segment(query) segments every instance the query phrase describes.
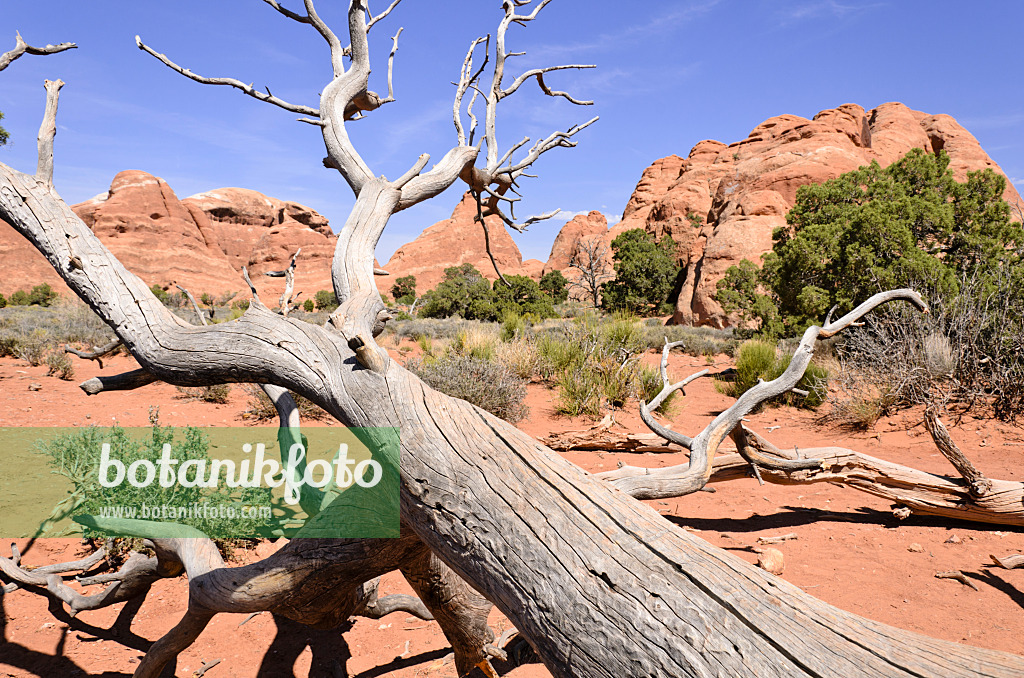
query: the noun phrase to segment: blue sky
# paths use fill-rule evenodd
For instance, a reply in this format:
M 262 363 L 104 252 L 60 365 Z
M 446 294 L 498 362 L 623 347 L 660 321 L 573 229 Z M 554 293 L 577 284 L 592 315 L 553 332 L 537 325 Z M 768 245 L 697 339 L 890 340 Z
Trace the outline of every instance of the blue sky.
M 524 180 L 520 217 L 561 207 L 564 218 L 535 224 L 526 235 L 513 234 L 525 258 L 546 259 L 556 231 L 570 214 L 597 209 L 614 219 L 622 211 L 643 170 L 655 159 L 674 153 L 685 156 L 700 139 L 740 140 L 763 119 L 786 112 L 804 116 L 851 101 L 867 108 L 895 100 L 927 113 L 949 113 L 968 128 L 1020 189 L 1024 185 L 1024 88 L 1021 84 L 1024 4 L 1015 0 L 968 3 L 950 0 L 873 2 L 725 0 L 610 2 L 603 0 L 553 0 L 531 25 L 509 29 L 508 48 L 528 55 L 509 61 L 510 76 L 530 67 L 560 63 L 594 63 L 598 69 L 551 75 L 549 85 L 596 102 L 585 109 L 543 96 L 530 84 L 501 104 L 498 136 L 505 147 L 525 136 L 536 138 L 599 114 L 600 121 L 577 135 L 578 148 L 551 150 L 534 167 L 540 178 Z M 58 120 L 55 184 L 65 199 L 74 204 L 106 190 L 117 171 L 139 168 L 164 178 L 180 197 L 223 186 L 245 187 L 312 206 L 339 228 L 355 199 L 337 174 L 322 167 L 323 147 L 317 128 L 293 121 L 297 116 L 224 87 L 203 86 L 181 77 L 135 47 L 134 35 L 182 65 L 206 76 L 230 76 L 262 86 L 289 102 L 318 106 L 318 93 L 331 75 L 326 45 L 311 28 L 287 20 L 259 0 L 210 0 L 67 2 L 7 1 L 0 17 L 0 53 L 13 47 L 15 29 L 32 45 L 75 40 L 78 50 L 47 57 L 24 56 L 0 75 L 0 109 L 13 143 L 0 150 L 0 161 L 28 172 L 35 168 L 35 138 L 44 101 L 42 79 L 65 79 Z M 394 75 L 397 100 L 349 127 L 359 150 L 375 173 L 397 178 L 425 151 L 437 160 L 455 141 L 451 113 L 452 85 L 471 39 L 494 31 L 501 14 L 498 2 L 406 0 L 371 32 L 372 90 L 385 91 L 390 35 L 404 25 Z M 393 217 L 377 251 L 382 261 L 429 225 L 450 215 L 462 188 L 457 185 L 435 199 Z M 318 11 L 340 33 L 345 2 L 320 0 Z M 384 0 L 370 0 L 374 13 L 388 5 Z M 300 0 L 281 0 L 286 7 L 301 9 Z

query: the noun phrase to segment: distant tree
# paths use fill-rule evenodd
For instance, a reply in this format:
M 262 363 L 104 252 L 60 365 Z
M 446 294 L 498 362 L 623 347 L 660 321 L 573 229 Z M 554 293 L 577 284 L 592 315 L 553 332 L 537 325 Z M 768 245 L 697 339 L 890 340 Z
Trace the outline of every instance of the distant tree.
M 990 170 L 969 173 L 965 182 L 954 180 L 945 151 L 932 154 L 916 148 L 884 170 L 875 162 L 822 184 L 801 187 L 787 219 L 788 227 L 775 231 L 773 251 L 765 255 L 760 274 L 751 262 L 732 267 L 719 285 L 716 299 L 731 313 L 742 308 L 764 334 L 794 334 L 821 318 L 834 305 L 843 313 L 878 290 L 922 284 L 945 296 L 955 294 L 963 277 L 976 272 L 983 279 L 1020 268 L 1024 234 L 1019 225 L 1010 220 L 1010 208 L 1002 198 L 1006 179 Z
M 610 311 L 625 311 L 642 315 L 658 314 L 669 311 L 668 302 L 679 271 L 674 240 L 667 235 L 657 242 L 644 229 L 632 229 L 622 233 L 612 241 L 615 278 L 601 286 L 602 307 Z
M 540 289 L 550 296 L 554 303 L 562 303 L 566 301 L 568 297 L 568 281 L 560 271 L 556 270 L 551 270 L 540 279 L 539 283 Z
M 0 125 L 0 146 L 6 145 L 9 139 L 9 133 Z M 2 112 L 0 112 L 0 120 L 3 120 L 4 116 Z
M 307 298 L 303 303 L 303 310 L 308 313 L 312 313 L 315 309 L 315 302 L 311 299 Z
M 510 311 L 518 315 L 531 314 L 540 318 L 555 317 L 552 297 L 546 293 L 537 282 L 526 276 L 514 275 L 505 276 L 507 285 L 499 280 L 495 281 L 493 287 L 493 295 L 496 312 L 496 317 Z
M 25 306 L 29 304 L 29 296 L 27 292 L 23 290 L 18 290 L 13 293 L 9 299 L 9 304 L 12 306 Z
M 410 304 L 414 302 L 416 298 L 416 279 L 414 275 L 409 275 L 398 278 L 395 282 L 390 291 L 391 294 L 397 303 L 406 304 Z
M 0 308 L 3 308 L 7 306 L 7 300 L 1 293 L 0 295 Z
M 444 270 L 445 278 L 435 289 L 424 295 L 423 304 L 419 313 L 420 317 L 434 317 L 443 318 L 458 315 L 466 319 L 493 320 L 498 316 L 490 284 L 472 264 L 466 263 L 460 266 L 450 267 Z
M 614 273 L 608 261 L 608 247 L 602 238 L 580 238 L 575 245 L 576 252 L 569 263 L 569 268 L 575 271 L 574 276 L 568 282 L 568 287 L 574 300 L 586 299 L 596 308 L 599 304 L 602 285 L 614 277 Z

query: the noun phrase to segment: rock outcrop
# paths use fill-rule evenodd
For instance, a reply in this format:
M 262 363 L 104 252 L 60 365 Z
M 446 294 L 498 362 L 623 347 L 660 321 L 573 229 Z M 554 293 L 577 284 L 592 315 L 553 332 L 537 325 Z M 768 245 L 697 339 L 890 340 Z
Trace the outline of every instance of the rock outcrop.
M 571 273 L 569 267 L 571 262 L 579 255 L 581 243 L 594 238 L 605 239 L 608 233 L 608 226 L 607 219 L 604 214 L 598 211 L 592 211 L 587 214 L 580 214 L 573 217 L 557 234 L 548 259 L 543 268 L 542 274 L 555 270 L 561 271 L 568 277 Z
M 116 175 L 108 192 L 71 207 L 126 267 L 150 285 L 156 284 L 175 292 L 174 282 L 199 295 L 205 292 L 215 296 L 238 291 L 241 299 L 249 296 L 240 269 L 246 265 L 265 303 L 274 308 L 285 284 L 283 279 L 262 276 L 265 271 L 284 269 L 297 249 L 302 247 L 294 289 L 311 298 L 318 289 L 331 289 L 330 268 L 335 238 L 325 218 L 303 205 L 271 198 L 250 190 L 234 188 L 219 189 L 179 200 L 165 181 L 143 171 L 131 170 Z M 68 289 L 42 256 L 8 225 L 0 221 L 0 258 L 5 264 L 0 290 L 5 295 L 46 281 L 65 294 Z
M 391 275 L 376 278 L 378 289 L 390 300 L 388 292 L 398 277 L 412 275 L 416 277 L 417 292 L 421 294 L 433 288 L 443 280 L 445 268 L 470 263 L 491 281 L 498 278 L 487 252 L 483 227 L 475 222 L 476 206 L 474 199 L 466 192 L 455 208 L 450 218 L 436 223 L 425 229 L 415 240 L 400 247 L 383 267 Z M 534 260 L 523 261 L 520 251 L 499 218 L 494 216 L 486 219 L 489 234 L 491 251 L 503 275 L 524 275 L 537 278 L 538 271 L 544 268 L 541 262 Z
M 820 112 L 812 120 L 793 115 L 781 115 L 762 122 L 742 141 L 726 145 L 717 141 L 700 141 L 685 160 L 673 155 L 654 162 L 644 173 L 625 209 L 622 221 L 610 230 L 608 239 L 627 229 L 643 228 L 657 237 L 668 234 L 675 240 L 684 270 L 681 291 L 673 323 L 725 326 L 729 320 L 712 297 L 727 268 L 745 258 L 759 264 L 761 255 L 771 249 L 773 229 L 783 226 L 799 186 L 822 182 L 876 160 L 884 167 L 918 146 L 930 152 L 947 151 L 955 177 L 962 181 L 968 171 L 990 168 L 1002 173 L 970 133 L 948 115 L 929 115 L 896 103 L 887 103 L 869 111 L 851 103 Z M 1004 197 L 1013 204 L 1020 196 L 1008 181 Z
M 271 198 L 253 190 L 234 188 L 222 188 L 191 196 L 181 201 L 200 227 L 211 234 L 211 241 L 224 254 L 232 268 L 239 272 L 244 264 L 256 282 L 256 276 L 269 281 L 262 275 L 268 271 L 278 271 L 286 268 L 296 250 L 302 248 L 295 274 L 295 292 L 302 292 L 304 297 L 313 297 L 318 290 L 332 290 L 330 271 L 336 240 L 326 218 L 309 208 L 298 203 Z M 275 295 L 284 291 L 276 288 L 284 283 L 274 283 Z

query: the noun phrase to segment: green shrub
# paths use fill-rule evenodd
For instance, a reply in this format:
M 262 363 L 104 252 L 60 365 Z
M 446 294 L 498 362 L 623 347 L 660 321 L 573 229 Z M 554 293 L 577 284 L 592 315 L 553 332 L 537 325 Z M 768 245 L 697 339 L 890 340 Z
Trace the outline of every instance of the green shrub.
M 474 266 L 467 263 L 460 266 L 446 268 L 444 272 L 444 280 L 434 289 L 424 295 L 418 315 L 423 318 L 445 318 L 456 316 L 469 320 L 495 320 L 499 314 L 494 302 L 494 296 L 490 284 Z
M 11 294 L 9 301 L 10 305 L 15 306 L 25 306 L 29 305 L 29 294 L 23 290 L 18 290 Z
M 514 310 L 506 309 L 501 313 L 501 329 L 499 337 L 501 341 L 506 342 L 512 341 L 517 338 L 524 336 L 527 328 L 527 324 L 524 318 Z
M 154 283 L 150 288 L 150 290 L 159 301 L 166 306 L 171 305 L 171 294 L 159 285 Z
M 529 412 L 524 402 L 526 392 L 525 381 L 517 377 L 502 365 L 468 355 L 450 354 L 432 361 L 410 361 L 407 367 L 421 379 L 435 389 L 453 397 L 465 400 L 501 418 L 514 423 L 526 417 Z
M 727 395 L 737 398 L 761 381 L 770 381 L 780 377 L 790 364 L 791 356 L 777 357 L 776 347 L 772 344 L 758 340 L 749 340 L 740 345 L 736 355 L 736 367 L 731 381 L 720 380 L 716 381 L 716 388 Z M 815 408 L 823 402 L 827 394 L 828 370 L 812 362 L 795 387 L 809 393 L 806 397 L 789 392 L 778 398 L 772 399 L 772 402 Z
M 171 446 L 172 458 L 183 461 L 193 459 L 209 461 L 207 439 L 199 429 L 186 428 L 177 440 L 172 429 L 159 426 L 154 414 L 151 419 L 154 423 L 151 433 L 143 438 L 133 438 L 123 429 L 116 426 L 110 429 L 91 427 L 56 438 L 42 448 L 55 472 L 69 479 L 73 484 L 74 492 L 82 497 L 82 503 L 73 509 L 75 515 L 98 515 L 104 507 L 112 505 L 165 505 L 186 506 L 199 501 L 239 501 L 250 504 L 265 504 L 270 502 L 270 488 L 245 488 L 240 498 L 199 487 L 187 487 L 177 484 L 170 488 L 161 487 L 160 482 L 137 488 L 125 482 L 114 489 L 100 485 L 98 473 L 102 442 L 110 442 L 110 457 L 118 458 L 127 466 L 138 460 L 159 461 L 164 443 Z M 183 518 L 180 523 L 194 527 L 209 534 L 217 534 L 220 518 L 198 512 L 195 517 Z M 248 526 L 243 520 L 231 521 L 235 529 L 256 533 L 262 524 L 253 520 Z M 56 522 L 70 515 L 70 509 L 63 515 L 53 515 L 50 522 Z M 90 530 L 86 528 L 86 536 L 90 536 Z
M 3 308 L 7 306 L 7 300 L 1 293 L 0 295 L 0 308 Z
M 339 303 L 333 291 L 329 290 L 321 290 L 315 293 L 314 300 L 316 310 L 320 310 L 328 312 L 332 312 L 337 309 Z
M 1021 295 L 1023 233 L 1020 224 L 1011 220 L 1009 207 L 1002 197 L 1006 179 L 989 169 L 968 173 L 965 182 L 955 181 L 946 152 L 930 153 L 918 148 L 884 169 L 875 162 L 827 182 L 800 187 L 785 227 L 773 233 L 773 251 L 765 255 L 761 271 L 751 261 L 731 268 L 720 283 L 716 298 L 727 311 L 741 311 L 761 333 L 774 336 L 796 335 L 811 323 L 819 322 L 834 305 L 840 315 L 878 291 L 922 283 L 945 296 L 954 296 L 963 277 L 974 274 L 985 288 L 991 289 L 995 279 L 1009 272 L 1018 279 L 1014 292 Z
M 304 312 L 308 313 L 312 313 L 315 309 L 315 302 L 311 299 L 307 298 L 303 303 L 303 308 Z

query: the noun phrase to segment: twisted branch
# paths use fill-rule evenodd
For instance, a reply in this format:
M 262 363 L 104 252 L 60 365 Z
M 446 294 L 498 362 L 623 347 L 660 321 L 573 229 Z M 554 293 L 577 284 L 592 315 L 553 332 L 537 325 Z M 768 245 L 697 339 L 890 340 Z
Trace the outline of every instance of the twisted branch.
M 23 39 L 19 32 L 16 32 L 16 44 L 15 48 L 0 55 L 0 71 L 6 69 L 11 63 L 25 54 L 36 55 L 50 55 L 77 48 L 77 44 L 72 42 L 67 42 L 56 45 L 47 44 L 45 47 L 39 48 L 28 45 Z

